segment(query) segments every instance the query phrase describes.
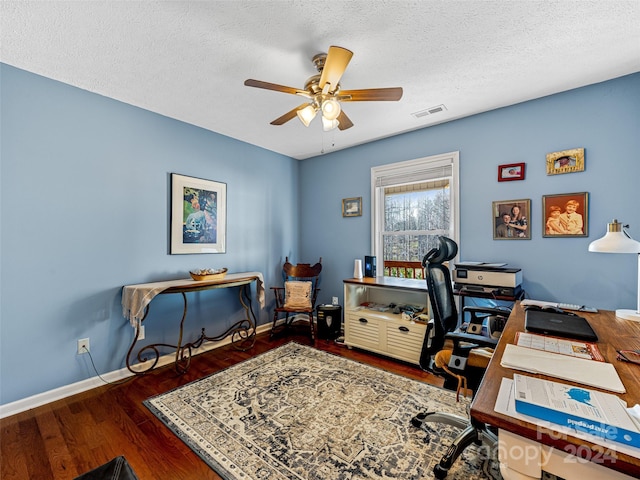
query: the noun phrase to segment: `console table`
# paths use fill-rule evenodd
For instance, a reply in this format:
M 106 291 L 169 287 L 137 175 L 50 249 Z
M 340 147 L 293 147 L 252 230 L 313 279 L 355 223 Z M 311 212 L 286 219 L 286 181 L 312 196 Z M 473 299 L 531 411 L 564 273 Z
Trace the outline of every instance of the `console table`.
M 160 357 L 159 347 L 176 348 L 175 369 L 180 374 L 185 373 L 190 365 L 192 349 L 198 348 L 206 341 L 218 341 L 230 336 L 233 345 L 242 350 L 246 350 L 252 347 L 255 341 L 256 318 L 252 308 L 250 293 L 250 283 L 257 282 L 257 296 L 261 307 L 264 307 L 264 281 L 260 272 L 230 273 L 221 279 L 198 281 L 190 279 L 182 279 L 123 286 L 122 296 L 123 314 L 135 329 L 135 336 L 127 354 L 126 363 L 128 368 L 132 373 L 142 375 L 156 367 Z M 237 322 L 220 335 L 214 336 L 207 336 L 203 327 L 197 340 L 183 344 L 183 329 L 188 305 L 186 293 L 239 286 L 239 300 L 246 314 L 246 318 Z M 151 361 L 151 365 L 140 369 L 134 369 L 131 363 L 133 351 L 139 339 L 141 326 L 148 316 L 150 303 L 158 294 L 176 294 L 182 294 L 184 304 L 182 317 L 179 324 L 178 340 L 176 345 L 161 343 L 147 345 L 141 348 L 136 355 L 137 361 L 142 363 Z

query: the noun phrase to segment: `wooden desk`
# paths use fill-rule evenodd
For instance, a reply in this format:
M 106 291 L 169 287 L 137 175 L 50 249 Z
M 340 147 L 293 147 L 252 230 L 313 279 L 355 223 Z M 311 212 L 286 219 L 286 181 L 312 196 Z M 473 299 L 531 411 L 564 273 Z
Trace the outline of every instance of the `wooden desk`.
M 512 434 L 546 446 L 550 446 L 560 451 L 560 455 L 570 454 L 589 460 L 585 465 L 592 471 L 599 469 L 592 464 L 600 464 L 618 472 L 622 472 L 635 478 L 640 478 L 640 459 L 618 452 L 612 452 L 601 446 L 573 437 L 550 432 L 533 424 L 494 412 L 494 408 L 501 382 L 503 377 L 513 378 L 514 373 L 526 373 L 502 367 L 500 363 L 506 345 L 515 343 L 515 333 L 524 330 L 524 310 L 518 301 L 513 310 L 480 386 L 471 406 L 471 419 L 499 428 L 505 438 L 514 438 Z M 615 318 L 615 312 L 602 310 L 597 313 L 579 313 L 589 321 L 599 338 L 598 346 L 606 361 L 614 365 L 628 393 L 619 396 L 630 406 L 640 403 L 640 366 L 616 360 L 616 349 L 640 349 L 640 323 Z M 582 461 L 568 467 L 564 475 L 556 474 L 565 478 L 596 478 L 578 473 L 577 467 L 584 466 L 586 462 Z M 567 383 L 552 377 L 534 375 L 553 381 Z M 601 468 L 599 474 L 608 475 L 614 473 Z M 565 476 L 567 470 L 571 472 L 570 477 Z M 553 472 L 544 467 L 545 471 Z
M 123 312 L 135 328 L 135 335 L 126 357 L 127 368 L 134 374 L 145 374 L 156 366 L 160 357 L 159 347 L 175 348 L 175 368 L 178 373 L 185 373 L 190 365 L 192 349 L 197 349 L 206 341 L 218 341 L 230 336 L 232 344 L 243 351 L 252 347 L 255 341 L 256 316 L 253 310 L 249 290 L 250 283 L 256 282 L 258 297 L 262 307 L 264 302 L 264 290 L 262 274 L 258 272 L 231 273 L 221 279 L 198 281 L 184 279 L 123 286 Z M 187 293 L 231 287 L 239 287 L 239 299 L 247 317 L 239 321 L 218 336 L 207 336 L 203 327 L 200 335 L 195 341 L 183 343 L 183 329 L 187 311 Z M 142 347 L 135 356 L 140 363 L 151 362 L 148 366 L 133 368 L 131 362 L 133 352 L 140 336 L 140 327 L 147 318 L 151 301 L 156 295 L 178 293 L 182 295 L 184 304 L 182 317 L 180 321 L 177 344 L 156 343 Z M 150 353 L 154 357 L 147 357 Z

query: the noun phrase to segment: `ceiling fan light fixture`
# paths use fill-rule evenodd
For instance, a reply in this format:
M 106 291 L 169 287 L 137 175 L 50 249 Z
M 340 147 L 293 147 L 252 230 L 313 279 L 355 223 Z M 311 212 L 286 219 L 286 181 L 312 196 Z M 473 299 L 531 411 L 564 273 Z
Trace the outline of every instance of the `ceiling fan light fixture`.
M 300 109 L 296 112 L 298 117 L 303 124 L 308 127 L 311 121 L 315 118 L 317 111 L 316 107 L 315 107 L 311 103 L 304 108 Z
M 303 89 L 296 88 L 253 79 L 246 79 L 243 85 L 252 87 L 305 97 L 305 102 L 270 122 L 271 125 L 283 125 L 297 116 L 304 125 L 308 127 L 319 111 L 323 120 L 323 127 L 325 131 L 337 128 L 343 131 L 353 127 L 353 123 L 341 108 L 341 101 L 358 102 L 381 101 L 399 101 L 402 97 L 403 91 L 401 87 L 348 90 L 341 90 L 340 81 L 353 55 L 351 51 L 345 48 L 333 45 L 329 47 L 328 53 L 321 53 L 313 57 L 312 61 L 319 73 L 308 78 Z
M 341 112 L 341 108 L 339 102 L 334 98 L 329 98 L 322 101 L 322 105 L 321 106 L 323 118 L 331 121 L 337 119 Z
M 340 122 L 336 119 L 330 120 L 328 119 L 324 116 L 322 116 L 323 130 L 325 131 L 329 131 L 334 129 L 338 127 Z

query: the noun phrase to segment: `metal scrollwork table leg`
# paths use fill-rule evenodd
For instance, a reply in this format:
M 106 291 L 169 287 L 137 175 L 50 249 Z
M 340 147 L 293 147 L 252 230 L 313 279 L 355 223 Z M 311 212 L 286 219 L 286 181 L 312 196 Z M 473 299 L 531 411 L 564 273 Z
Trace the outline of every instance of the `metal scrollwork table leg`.
M 149 365 L 135 370 L 130 362 L 132 354 L 140 335 L 140 327 L 148 316 L 149 310 L 149 305 L 146 306 L 144 316 L 136 326 L 135 337 L 128 351 L 126 360 L 127 368 L 134 374 L 141 375 L 153 370 L 158 363 L 160 356 L 159 346 L 175 349 L 175 369 L 178 374 L 186 373 L 190 365 L 192 354 L 192 350 L 201 347 L 205 341 L 219 341 L 229 336 L 231 337 L 231 344 L 236 348 L 243 351 L 250 349 L 255 344 L 256 326 L 257 320 L 252 308 L 250 293 L 250 282 L 239 285 L 239 299 L 247 317 L 235 323 L 220 335 L 210 337 L 206 335 L 205 328 L 202 328 L 200 335 L 195 341 L 183 344 L 183 336 L 184 324 L 187 313 L 187 297 L 184 291 L 179 292 L 183 298 L 183 313 L 181 318 L 177 345 L 158 343 L 145 346 L 138 351 L 136 358 L 139 363 L 153 362 Z

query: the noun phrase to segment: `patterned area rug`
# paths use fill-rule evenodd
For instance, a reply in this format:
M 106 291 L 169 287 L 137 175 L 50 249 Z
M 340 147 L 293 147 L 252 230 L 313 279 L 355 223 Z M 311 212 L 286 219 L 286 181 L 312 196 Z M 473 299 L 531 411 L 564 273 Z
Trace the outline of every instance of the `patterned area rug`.
M 267 480 L 410 479 L 433 478 L 433 466 L 438 462 L 457 433 L 456 428 L 435 424 L 424 431 L 410 425 L 411 417 L 422 411 L 445 411 L 467 416 L 468 401 L 455 402 L 455 393 L 292 342 L 222 371 L 145 401 L 147 407 L 225 480 Z M 483 448 L 471 445 L 449 471 L 448 479 L 471 479 L 500 478 L 496 462 L 487 459 Z

